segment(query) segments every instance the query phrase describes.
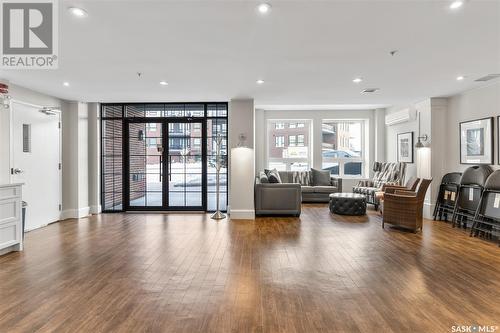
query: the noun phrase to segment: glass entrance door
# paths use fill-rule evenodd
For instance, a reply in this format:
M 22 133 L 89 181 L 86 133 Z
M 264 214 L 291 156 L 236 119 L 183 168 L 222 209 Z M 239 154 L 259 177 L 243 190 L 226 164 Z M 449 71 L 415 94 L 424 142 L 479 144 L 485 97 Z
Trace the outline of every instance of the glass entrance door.
M 185 210 L 204 207 L 203 198 L 205 198 L 206 178 L 202 175 L 206 174 L 203 170 L 204 151 L 203 136 L 203 127 L 201 122 L 172 122 L 168 124 L 168 146 L 166 158 L 168 163 L 168 205 L 169 209 Z
M 128 210 L 204 210 L 206 206 L 206 177 L 205 164 L 206 154 L 203 122 L 158 120 L 150 121 L 139 120 L 135 119 L 127 122 L 126 149 L 127 180 L 125 193 Z

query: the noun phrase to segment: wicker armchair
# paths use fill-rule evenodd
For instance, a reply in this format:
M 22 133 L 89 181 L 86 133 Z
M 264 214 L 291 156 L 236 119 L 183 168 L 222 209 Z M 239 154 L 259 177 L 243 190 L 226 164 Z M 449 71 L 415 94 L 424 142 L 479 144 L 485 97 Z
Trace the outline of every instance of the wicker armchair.
M 420 179 L 416 177 L 410 177 L 410 179 L 408 180 L 404 186 L 398 185 L 389 185 L 387 184 L 383 185 L 382 190 L 385 193 L 395 193 L 395 191 L 400 190 L 404 190 L 415 191 L 419 183 Z
M 397 190 L 393 194 L 385 192 L 383 204 L 383 217 L 382 228 L 385 224 L 389 224 L 410 229 L 414 232 L 422 229 L 423 209 L 423 205 L 426 193 L 432 179 L 423 179 L 420 183 L 417 191 Z

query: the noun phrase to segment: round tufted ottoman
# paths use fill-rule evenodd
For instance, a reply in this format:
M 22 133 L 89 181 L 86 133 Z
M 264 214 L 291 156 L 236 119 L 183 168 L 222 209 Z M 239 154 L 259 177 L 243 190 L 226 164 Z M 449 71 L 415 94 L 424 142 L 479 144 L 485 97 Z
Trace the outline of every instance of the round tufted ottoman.
M 366 198 L 364 195 L 352 193 L 334 193 L 330 195 L 330 202 L 329 204 L 330 212 L 343 215 L 366 215 Z

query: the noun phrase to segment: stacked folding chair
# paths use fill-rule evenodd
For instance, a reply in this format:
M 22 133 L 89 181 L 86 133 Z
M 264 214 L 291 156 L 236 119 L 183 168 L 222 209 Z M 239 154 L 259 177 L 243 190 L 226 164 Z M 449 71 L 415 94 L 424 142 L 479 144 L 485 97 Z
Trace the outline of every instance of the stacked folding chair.
M 476 237 L 480 236 L 487 239 L 491 239 L 496 236 L 500 246 L 500 170 L 497 170 L 490 175 L 486 181 L 479 205 L 474 218 L 471 230 L 471 235 Z
M 436 201 L 433 217 L 434 220 L 443 220 L 448 221 L 448 216 L 452 217 L 453 213 L 460 186 L 460 181 L 462 173 L 456 172 L 451 172 L 453 173 L 448 173 L 443 176 L 439 189 L 438 195 Z
M 452 227 L 460 227 L 467 228 L 468 223 L 471 225 L 478 207 L 486 180 L 493 171 L 489 165 L 481 165 L 479 166 L 473 166 L 466 169 L 463 174 L 460 181 L 460 185 L 452 218 Z

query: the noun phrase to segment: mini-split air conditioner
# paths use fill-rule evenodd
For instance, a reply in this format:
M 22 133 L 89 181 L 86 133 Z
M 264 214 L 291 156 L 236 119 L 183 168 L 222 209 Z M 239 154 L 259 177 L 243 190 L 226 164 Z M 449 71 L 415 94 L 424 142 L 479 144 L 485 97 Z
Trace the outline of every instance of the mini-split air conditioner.
M 387 126 L 391 126 L 397 124 L 415 120 L 416 118 L 416 110 L 404 109 L 390 114 L 385 115 L 385 123 Z

